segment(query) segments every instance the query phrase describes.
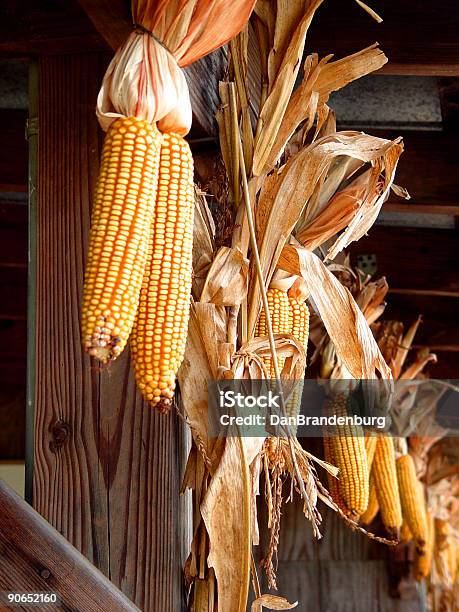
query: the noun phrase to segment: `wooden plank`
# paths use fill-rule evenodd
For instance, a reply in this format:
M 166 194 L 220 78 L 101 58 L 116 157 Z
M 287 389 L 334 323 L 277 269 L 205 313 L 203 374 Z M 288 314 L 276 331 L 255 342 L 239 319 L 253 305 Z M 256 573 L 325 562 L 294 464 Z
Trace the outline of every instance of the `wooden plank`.
M 442 131 L 379 130 L 373 129 L 368 131 L 373 134 L 386 138 L 394 138 L 399 135 L 403 136 L 405 147 L 397 168 L 396 183 L 408 189 L 412 200 L 405 201 L 392 196 L 392 201 L 408 206 L 419 205 L 456 205 L 459 191 L 459 175 L 457 171 L 456 154 L 457 145 L 454 132 Z
M 377 259 L 377 267 L 376 276 L 386 275 L 392 291 L 400 288 L 419 291 L 454 292 L 459 291 L 459 283 L 456 276 L 459 254 L 458 236 L 456 231 L 452 230 L 374 226 L 365 237 L 351 245 L 350 249 L 353 263 L 356 264 L 357 255 L 363 254 L 375 254 Z
M 141 400 L 130 369 L 128 351 L 111 366 L 98 369 L 82 351 L 79 327 L 79 314 L 92 199 L 98 168 L 100 134 L 94 114 L 94 102 L 105 63 L 101 55 L 89 53 L 76 56 L 42 58 L 40 63 L 39 118 L 39 178 L 37 232 L 36 356 L 35 419 L 34 507 L 143 610 L 179 610 L 182 602 L 181 558 L 179 533 L 185 520 L 178 504 L 183 444 L 178 436 L 181 425 L 174 413 L 165 418 L 148 408 Z
M 340 58 L 378 41 L 389 59 L 389 63 L 380 71 L 387 74 L 406 75 L 437 75 L 448 76 L 459 75 L 459 41 L 457 34 L 459 27 L 459 17 L 456 0 L 438 0 L 434 3 L 425 2 L 388 0 L 370 5 L 381 14 L 384 20 L 380 25 L 370 18 L 356 3 L 339 0 L 327 0 L 319 9 L 313 21 L 306 43 L 306 52 L 318 52 L 322 56 L 333 53 Z
M 16 0 L 3 0 L 0 6 L 0 55 L 21 56 L 73 53 L 83 51 L 107 49 L 107 45 L 103 38 L 94 29 L 90 21 L 79 5 L 77 0 L 49 0 L 45 3 L 41 0 L 25 0 L 19 4 Z
M 411 213 L 423 215 L 428 214 L 456 216 L 459 216 L 459 205 L 455 204 L 438 204 L 434 202 L 427 204 L 419 204 L 415 202 L 411 203 L 410 202 L 406 203 L 395 202 L 389 201 L 384 204 L 383 211 L 386 212 L 391 212 L 404 214 L 405 213 Z
M 0 480 L 0 513 L 2 517 L 2 529 L 0 533 L 0 582 L 3 592 L 32 592 L 52 593 L 58 596 L 58 603 L 52 606 L 54 610 L 84 610 L 90 612 L 134 611 L 138 609 L 108 580 L 36 512 L 4 483 Z M 31 606 L 23 605 L 8 606 L 2 593 L 2 609 L 15 609 L 28 610 Z M 49 607 L 42 605 L 42 609 Z
M 8 109 L 0 109 L 0 132 L 2 135 L 2 145 L 0 148 L 0 191 L 23 192 L 27 192 L 27 142 L 25 136 L 26 119 L 27 115 L 26 110 Z

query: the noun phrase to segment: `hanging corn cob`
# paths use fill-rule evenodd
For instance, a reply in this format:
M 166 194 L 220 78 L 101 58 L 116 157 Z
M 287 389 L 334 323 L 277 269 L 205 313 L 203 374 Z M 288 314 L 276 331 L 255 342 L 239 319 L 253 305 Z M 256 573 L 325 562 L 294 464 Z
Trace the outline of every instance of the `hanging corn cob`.
M 370 472 L 369 497 L 367 509 L 362 515 L 360 520 L 363 525 L 370 525 L 376 517 L 379 511 L 379 506 L 373 477 Z
M 309 310 L 307 305 L 303 299 L 289 295 L 289 319 L 290 333 L 302 344 L 305 351 L 307 350 L 309 331 Z M 303 390 L 303 380 L 294 381 L 294 388 L 290 396 L 286 405 L 287 416 L 292 417 L 297 417 L 301 408 L 301 402 Z M 302 377 L 304 379 L 304 370 Z M 296 434 L 296 428 L 293 428 L 295 432 Z
M 125 346 L 132 328 L 138 305 L 143 274 L 145 269 L 153 208 L 156 194 L 158 165 L 161 136 L 155 126 L 134 117 L 117 118 L 111 125 L 105 139 L 92 219 L 83 297 L 82 318 L 82 333 L 83 345 L 87 352 L 104 363 L 116 358 Z
M 377 441 L 377 437 L 374 433 L 370 432 L 365 435 L 365 447 L 367 459 L 368 469 L 371 473 L 371 468 L 373 461 L 376 448 Z
M 378 437 L 372 467 L 372 472 L 374 477 L 377 496 L 382 520 L 390 536 L 395 539 L 399 539 L 400 531 L 402 524 L 402 514 L 398 484 L 393 441 L 391 437 L 383 435 Z
M 287 334 L 290 330 L 290 306 L 287 293 L 280 289 L 271 287 L 267 289 L 267 294 L 269 313 L 271 318 L 272 330 L 274 334 Z M 266 314 L 262 308 L 257 324 L 256 333 L 257 336 L 266 336 L 268 332 L 266 322 Z M 271 356 L 264 358 L 268 379 L 275 379 L 275 373 L 273 360 Z M 282 370 L 286 358 L 278 358 L 279 370 Z
M 330 457 L 328 461 L 339 469 L 339 481 L 338 485 L 340 500 L 344 506 L 347 514 L 354 520 L 358 519 L 367 509 L 369 497 L 369 476 L 363 431 L 361 427 L 346 424 L 335 426 L 335 435 L 331 436 L 324 444 L 328 445 L 328 450 Z M 341 417 L 347 416 L 347 396 L 343 394 L 336 394 L 326 402 L 325 410 L 330 415 Z
M 413 536 L 407 521 L 403 519 L 402 526 L 400 532 L 400 543 L 407 543 L 413 540 Z
M 140 296 L 140 303 L 132 335 L 132 357 L 137 383 L 145 399 L 162 411 L 168 411 L 174 393 L 176 373 L 184 357 L 189 314 L 192 273 L 192 237 L 194 202 L 193 171 L 192 155 L 188 145 L 180 135 L 164 134 L 161 150 L 158 188 L 149 247 L 149 261 L 146 268 Z
M 417 478 L 414 463 L 410 454 L 404 454 L 396 459 L 397 475 L 403 516 L 411 533 L 418 549 L 422 550 L 425 546 L 427 539 L 427 524 L 425 512 L 425 503 L 423 489 Z
M 431 570 L 431 566 L 435 542 L 435 535 L 434 516 L 428 511 L 426 511 L 427 533 L 427 539 L 425 547 L 420 551 L 416 550 L 414 569 L 414 573 L 415 579 L 419 581 L 428 576 Z

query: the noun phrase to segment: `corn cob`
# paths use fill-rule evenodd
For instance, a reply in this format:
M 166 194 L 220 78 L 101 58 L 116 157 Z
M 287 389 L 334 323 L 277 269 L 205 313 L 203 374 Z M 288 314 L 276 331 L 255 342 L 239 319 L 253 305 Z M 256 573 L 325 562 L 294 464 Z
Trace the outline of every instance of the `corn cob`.
M 192 274 L 192 239 L 194 206 L 193 163 L 191 152 L 187 143 L 180 135 L 165 134 L 161 148 L 158 190 L 154 210 L 151 237 L 149 245 L 149 262 L 146 268 L 141 290 L 139 307 L 132 335 L 131 347 L 136 380 L 144 398 L 163 412 L 169 409 L 174 394 L 176 374 L 184 356 L 189 315 Z
M 339 481 L 338 485 L 340 497 L 348 515 L 356 521 L 367 509 L 369 498 L 369 475 L 362 427 L 345 424 L 335 426 L 334 435 L 329 437 L 330 454 L 334 461 L 329 461 L 339 469 Z M 347 398 L 345 394 L 338 394 L 326 402 L 326 411 L 331 415 L 336 414 L 337 417 L 347 416 Z
M 407 543 L 413 540 L 413 536 L 407 521 L 403 519 L 402 526 L 400 532 L 400 542 L 403 543 Z
M 426 511 L 427 533 L 427 540 L 424 549 L 420 551 L 416 551 L 415 559 L 414 572 L 415 579 L 419 581 L 426 577 L 430 574 L 435 542 L 435 534 L 434 519 L 432 515 L 429 511 Z
M 451 585 L 454 585 L 456 583 L 457 575 L 457 569 L 456 544 L 453 536 L 449 536 L 448 541 L 448 547 L 446 552 L 447 564 L 450 582 Z
M 376 447 L 377 439 L 376 435 L 371 432 L 365 435 L 365 447 L 367 458 L 368 469 L 371 473 L 371 468 L 373 461 Z
M 309 309 L 305 302 L 293 297 L 289 297 L 289 332 L 303 345 L 305 352 L 307 351 L 309 328 Z M 300 411 L 301 405 L 301 401 L 303 390 L 303 384 L 304 372 L 301 380 L 294 381 L 294 387 L 286 405 L 286 412 L 288 417 L 297 417 Z M 294 433 L 296 433 L 296 427 L 293 427 Z
M 362 514 L 361 519 L 361 523 L 364 525 L 369 525 L 373 522 L 377 515 L 379 511 L 379 506 L 377 498 L 373 476 L 370 474 L 369 494 L 369 498 L 368 505 L 366 511 Z
M 405 454 L 397 458 L 396 462 L 398 482 L 403 516 L 412 534 L 414 540 L 418 549 L 423 549 L 427 540 L 427 524 L 425 512 L 425 502 L 422 487 L 417 479 L 415 466 L 411 455 Z
M 333 500 L 341 510 L 347 514 L 349 513 L 348 510 L 343 501 L 339 489 L 339 480 L 327 471 L 328 486 L 329 492 Z M 337 465 L 333 451 L 330 437 L 324 436 L 323 440 L 324 452 L 324 457 L 326 461 L 332 465 L 336 466 Z
M 267 291 L 267 298 L 273 333 L 276 334 L 287 334 L 290 330 L 290 306 L 288 297 L 286 292 L 276 288 L 269 288 Z M 266 336 L 268 333 L 266 322 L 266 315 L 263 308 L 257 323 L 256 336 Z M 264 358 L 268 379 L 275 379 L 275 373 L 273 360 L 270 356 Z M 281 371 L 285 362 L 285 358 L 278 358 L 278 363 L 279 369 Z
M 98 183 L 93 211 L 84 287 L 81 325 L 83 345 L 87 352 L 104 363 L 116 358 L 125 346 L 132 328 L 138 305 L 143 275 L 146 263 L 149 235 L 157 185 L 158 162 L 161 136 L 155 126 L 134 117 L 123 118 L 113 122 L 105 137 Z
M 382 520 L 390 536 L 395 539 L 399 539 L 400 531 L 402 524 L 402 514 L 398 484 L 393 441 L 391 437 L 382 435 L 378 437 L 375 453 L 372 466 L 372 471 L 375 481 L 375 486 Z

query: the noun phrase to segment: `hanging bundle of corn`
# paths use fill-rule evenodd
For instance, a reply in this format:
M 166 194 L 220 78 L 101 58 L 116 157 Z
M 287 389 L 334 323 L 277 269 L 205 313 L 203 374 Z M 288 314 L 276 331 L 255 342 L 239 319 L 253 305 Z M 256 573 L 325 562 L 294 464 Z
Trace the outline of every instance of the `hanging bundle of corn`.
M 394 445 L 391 437 L 384 435 L 378 436 L 372 467 L 372 473 L 374 477 L 376 492 L 382 520 L 389 535 L 395 539 L 399 539 L 400 531 L 403 522 L 396 468 Z
M 191 107 L 188 89 L 182 68 L 227 42 L 244 26 L 253 8 L 254 0 L 237 0 L 229 4 L 213 0 L 190 0 L 178 3 L 173 0 L 159 3 L 151 0 L 135 0 L 132 4 L 135 29 L 117 52 L 105 75 L 97 103 L 97 113 L 101 126 L 107 131 L 93 215 L 84 291 L 82 315 L 82 336 L 85 350 L 104 363 L 116 358 L 123 350 L 136 320 L 133 338 L 133 357 L 137 380 L 144 397 L 154 405 L 167 409 L 174 390 L 176 372 L 183 358 L 188 321 L 191 280 L 191 248 L 193 221 L 193 162 L 189 147 L 183 138 L 191 127 Z
M 408 454 L 400 455 L 396 460 L 397 475 L 403 516 L 405 521 L 410 531 L 418 549 L 421 550 L 425 547 L 427 540 L 427 523 L 425 509 L 425 504 L 423 487 L 417 478 L 414 463 L 412 457 Z
M 333 435 L 324 437 L 324 446 L 326 454 L 326 460 L 339 469 L 339 481 L 338 486 L 339 498 L 335 500 L 338 505 L 342 504 L 345 511 L 353 520 L 357 519 L 367 510 L 369 498 L 369 475 L 363 430 L 360 426 L 344 424 L 335 426 Z M 338 418 L 347 416 L 347 397 L 345 393 L 335 395 L 327 400 L 324 410 L 330 415 L 334 415 Z M 329 477 L 330 489 L 336 487 Z

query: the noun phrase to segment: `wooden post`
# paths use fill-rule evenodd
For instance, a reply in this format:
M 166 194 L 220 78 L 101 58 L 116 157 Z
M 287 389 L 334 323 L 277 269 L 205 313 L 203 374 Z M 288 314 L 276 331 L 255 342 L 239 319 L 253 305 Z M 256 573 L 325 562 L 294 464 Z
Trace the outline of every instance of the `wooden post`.
M 183 459 L 182 426 L 175 414 L 163 417 L 153 412 L 142 402 L 134 384 L 127 350 L 114 364 L 99 370 L 82 351 L 80 337 L 80 304 L 89 227 L 91 202 L 97 177 L 101 139 L 94 113 L 96 98 L 106 60 L 102 53 L 83 54 L 41 58 L 39 66 L 39 157 L 36 244 L 36 294 L 35 421 L 33 481 L 33 505 L 42 515 L 143 610 L 180 610 L 182 603 L 182 562 L 180 534 L 185 533 L 186 513 L 179 507 L 179 491 Z

